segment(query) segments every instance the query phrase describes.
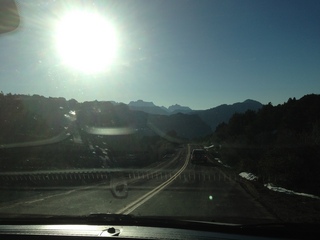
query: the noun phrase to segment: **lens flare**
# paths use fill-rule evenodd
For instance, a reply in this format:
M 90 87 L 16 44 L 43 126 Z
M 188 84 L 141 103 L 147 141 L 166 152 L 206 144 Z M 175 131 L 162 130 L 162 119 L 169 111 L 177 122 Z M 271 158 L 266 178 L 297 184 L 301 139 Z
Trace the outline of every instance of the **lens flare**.
M 74 69 L 87 73 L 95 73 L 107 70 L 115 56 L 117 48 L 117 39 L 115 29 L 103 17 L 95 13 L 84 12 L 80 11 L 76 11 L 66 15 L 58 22 L 55 37 L 56 35 L 56 45 L 58 53 L 64 64 Z

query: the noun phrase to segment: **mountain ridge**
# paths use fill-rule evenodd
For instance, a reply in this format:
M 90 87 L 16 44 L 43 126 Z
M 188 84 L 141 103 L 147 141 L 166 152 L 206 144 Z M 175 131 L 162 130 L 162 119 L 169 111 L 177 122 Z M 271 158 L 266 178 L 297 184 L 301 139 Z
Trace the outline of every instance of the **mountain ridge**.
M 181 112 L 182 113 L 190 112 L 193 111 L 192 109 L 186 106 L 182 106 L 178 104 L 176 104 L 172 105 L 167 108 L 163 106 L 160 106 L 162 107 L 156 105 L 152 102 L 149 102 L 141 100 L 136 100 L 138 101 L 130 101 L 128 104 L 128 105 L 131 110 L 135 110 L 142 111 L 153 114 L 169 115 Z
M 178 136 L 183 138 L 190 139 L 202 137 L 211 134 L 220 123 L 229 121 L 230 117 L 236 112 L 240 113 L 249 110 L 258 110 L 263 104 L 253 100 L 247 100 L 241 103 L 237 103 L 230 105 L 221 105 L 217 107 L 206 110 L 192 110 L 188 107 L 182 106 L 178 104 L 174 104 L 167 109 L 157 106 L 152 102 L 144 102 L 143 100 L 133 101 L 129 104 L 119 103 L 112 101 L 89 101 L 80 103 L 73 99 L 67 100 L 63 98 L 48 98 L 37 95 L 30 96 L 24 95 L 0 94 L 0 104 L 2 107 L 0 122 L 8 131 L 4 131 L 1 138 L 12 142 L 30 140 L 55 136 L 65 129 L 71 121 L 75 119 L 89 126 L 94 126 L 99 123 L 103 127 L 123 126 L 134 126 L 138 129 L 146 129 L 149 123 L 154 126 L 157 131 L 163 134 L 174 133 Z M 33 132 L 30 136 L 20 134 L 24 127 L 26 132 Z M 14 122 L 10 113 L 11 109 L 16 109 Z M 14 134 L 10 134 L 9 129 L 20 129 Z M 34 129 L 41 134 L 33 133 Z M 28 126 L 34 126 L 31 130 Z M 6 121 L 9 119 L 13 121 Z
M 166 115 L 172 115 L 180 113 L 184 114 L 193 115 L 198 115 L 204 123 L 211 127 L 213 132 L 219 124 L 223 122 L 228 122 L 231 117 L 234 113 L 242 113 L 248 110 L 256 111 L 263 106 L 260 102 L 251 99 L 247 99 L 242 102 L 238 102 L 231 104 L 223 104 L 209 109 L 203 110 L 193 110 L 189 107 L 185 106 L 182 106 L 178 104 L 172 105 L 167 108 L 163 106 L 160 107 L 155 105 L 153 102 L 146 102 L 142 100 L 135 101 L 131 101 L 128 105 L 131 110 L 141 111 L 147 113 L 151 114 Z

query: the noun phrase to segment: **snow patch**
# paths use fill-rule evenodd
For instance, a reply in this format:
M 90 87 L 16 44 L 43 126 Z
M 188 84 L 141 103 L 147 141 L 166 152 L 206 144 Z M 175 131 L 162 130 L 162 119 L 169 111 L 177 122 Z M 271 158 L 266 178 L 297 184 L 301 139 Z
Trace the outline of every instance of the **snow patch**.
M 225 164 L 218 158 L 214 158 L 215 162 L 216 161 L 222 165 L 227 168 L 232 168 L 230 166 Z
M 259 178 L 258 177 L 251 173 L 246 172 L 242 172 L 238 174 L 240 175 L 238 176 L 242 176 L 241 177 L 251 181 L 255 181 Z
M 204 146 L 204 149 L 209 149 L 214 147 L 214 145 L 209 145 L 211 146 Z
M 73 122 L 74 121 L 76 120 L 76 111 L 72 110 L 70 111 L 66 114 L 64 114 L 64 117 Z
M 76 115 L 76 111 L 72 111 L 74 110 L 68 112 L 70 113 L 68 114 L 72 115 Z
M 292 195 L 296 195 L 308 197 L 316 199 L 319 199 L 320 201 L 320 197 L 310 194 L 305 193 L 301 193 L 286 189 L 281 187 L 277 187 L 275 186 L 271 183 L 268 183 L 263 185 L 268 188 L 270 190 L 284 193 Z

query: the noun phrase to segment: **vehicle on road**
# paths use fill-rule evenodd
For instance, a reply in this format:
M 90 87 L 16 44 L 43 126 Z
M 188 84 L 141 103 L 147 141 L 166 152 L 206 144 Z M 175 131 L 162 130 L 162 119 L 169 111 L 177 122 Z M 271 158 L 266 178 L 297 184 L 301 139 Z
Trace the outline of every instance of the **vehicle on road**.
M 208 159 L 206 150 L 204 149 L 193 149 L 191 155 L 191 159 L 190 159 L 192 164 L 205 163 L 207 163 Z

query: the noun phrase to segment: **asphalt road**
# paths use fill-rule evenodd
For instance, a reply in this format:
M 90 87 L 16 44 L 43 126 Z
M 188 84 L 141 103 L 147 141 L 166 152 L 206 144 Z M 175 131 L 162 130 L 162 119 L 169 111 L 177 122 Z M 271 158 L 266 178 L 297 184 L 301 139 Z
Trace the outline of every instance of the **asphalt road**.
M 13 192 L 9 190 L 0 190 L 3 197 L 0 203 L 0 214 L 38 214 L 61 215 L 87 215 L 91 213 L 119 213 L 145 216 L 161 216 L 166 217 L 170 216 L 189 219 L 236 223 L 267 222 L 276 220 L 266 209 L 241 187 L 236 179 L 225 175 L 222 168 L 210 160 L 209 164 L 196 165 L 189 163 L 190 150 L 186 147 L 170 159 L 158 166 L 156 171 L 149 169 L 142 171 L 134 171 L 129 174 L 128 184 L 129 188 L 129 194 L 127 198 L 121 199 L 114 198 L 111 193 L 104 184 L 100 184 L 70 189 L 27 191 Z

